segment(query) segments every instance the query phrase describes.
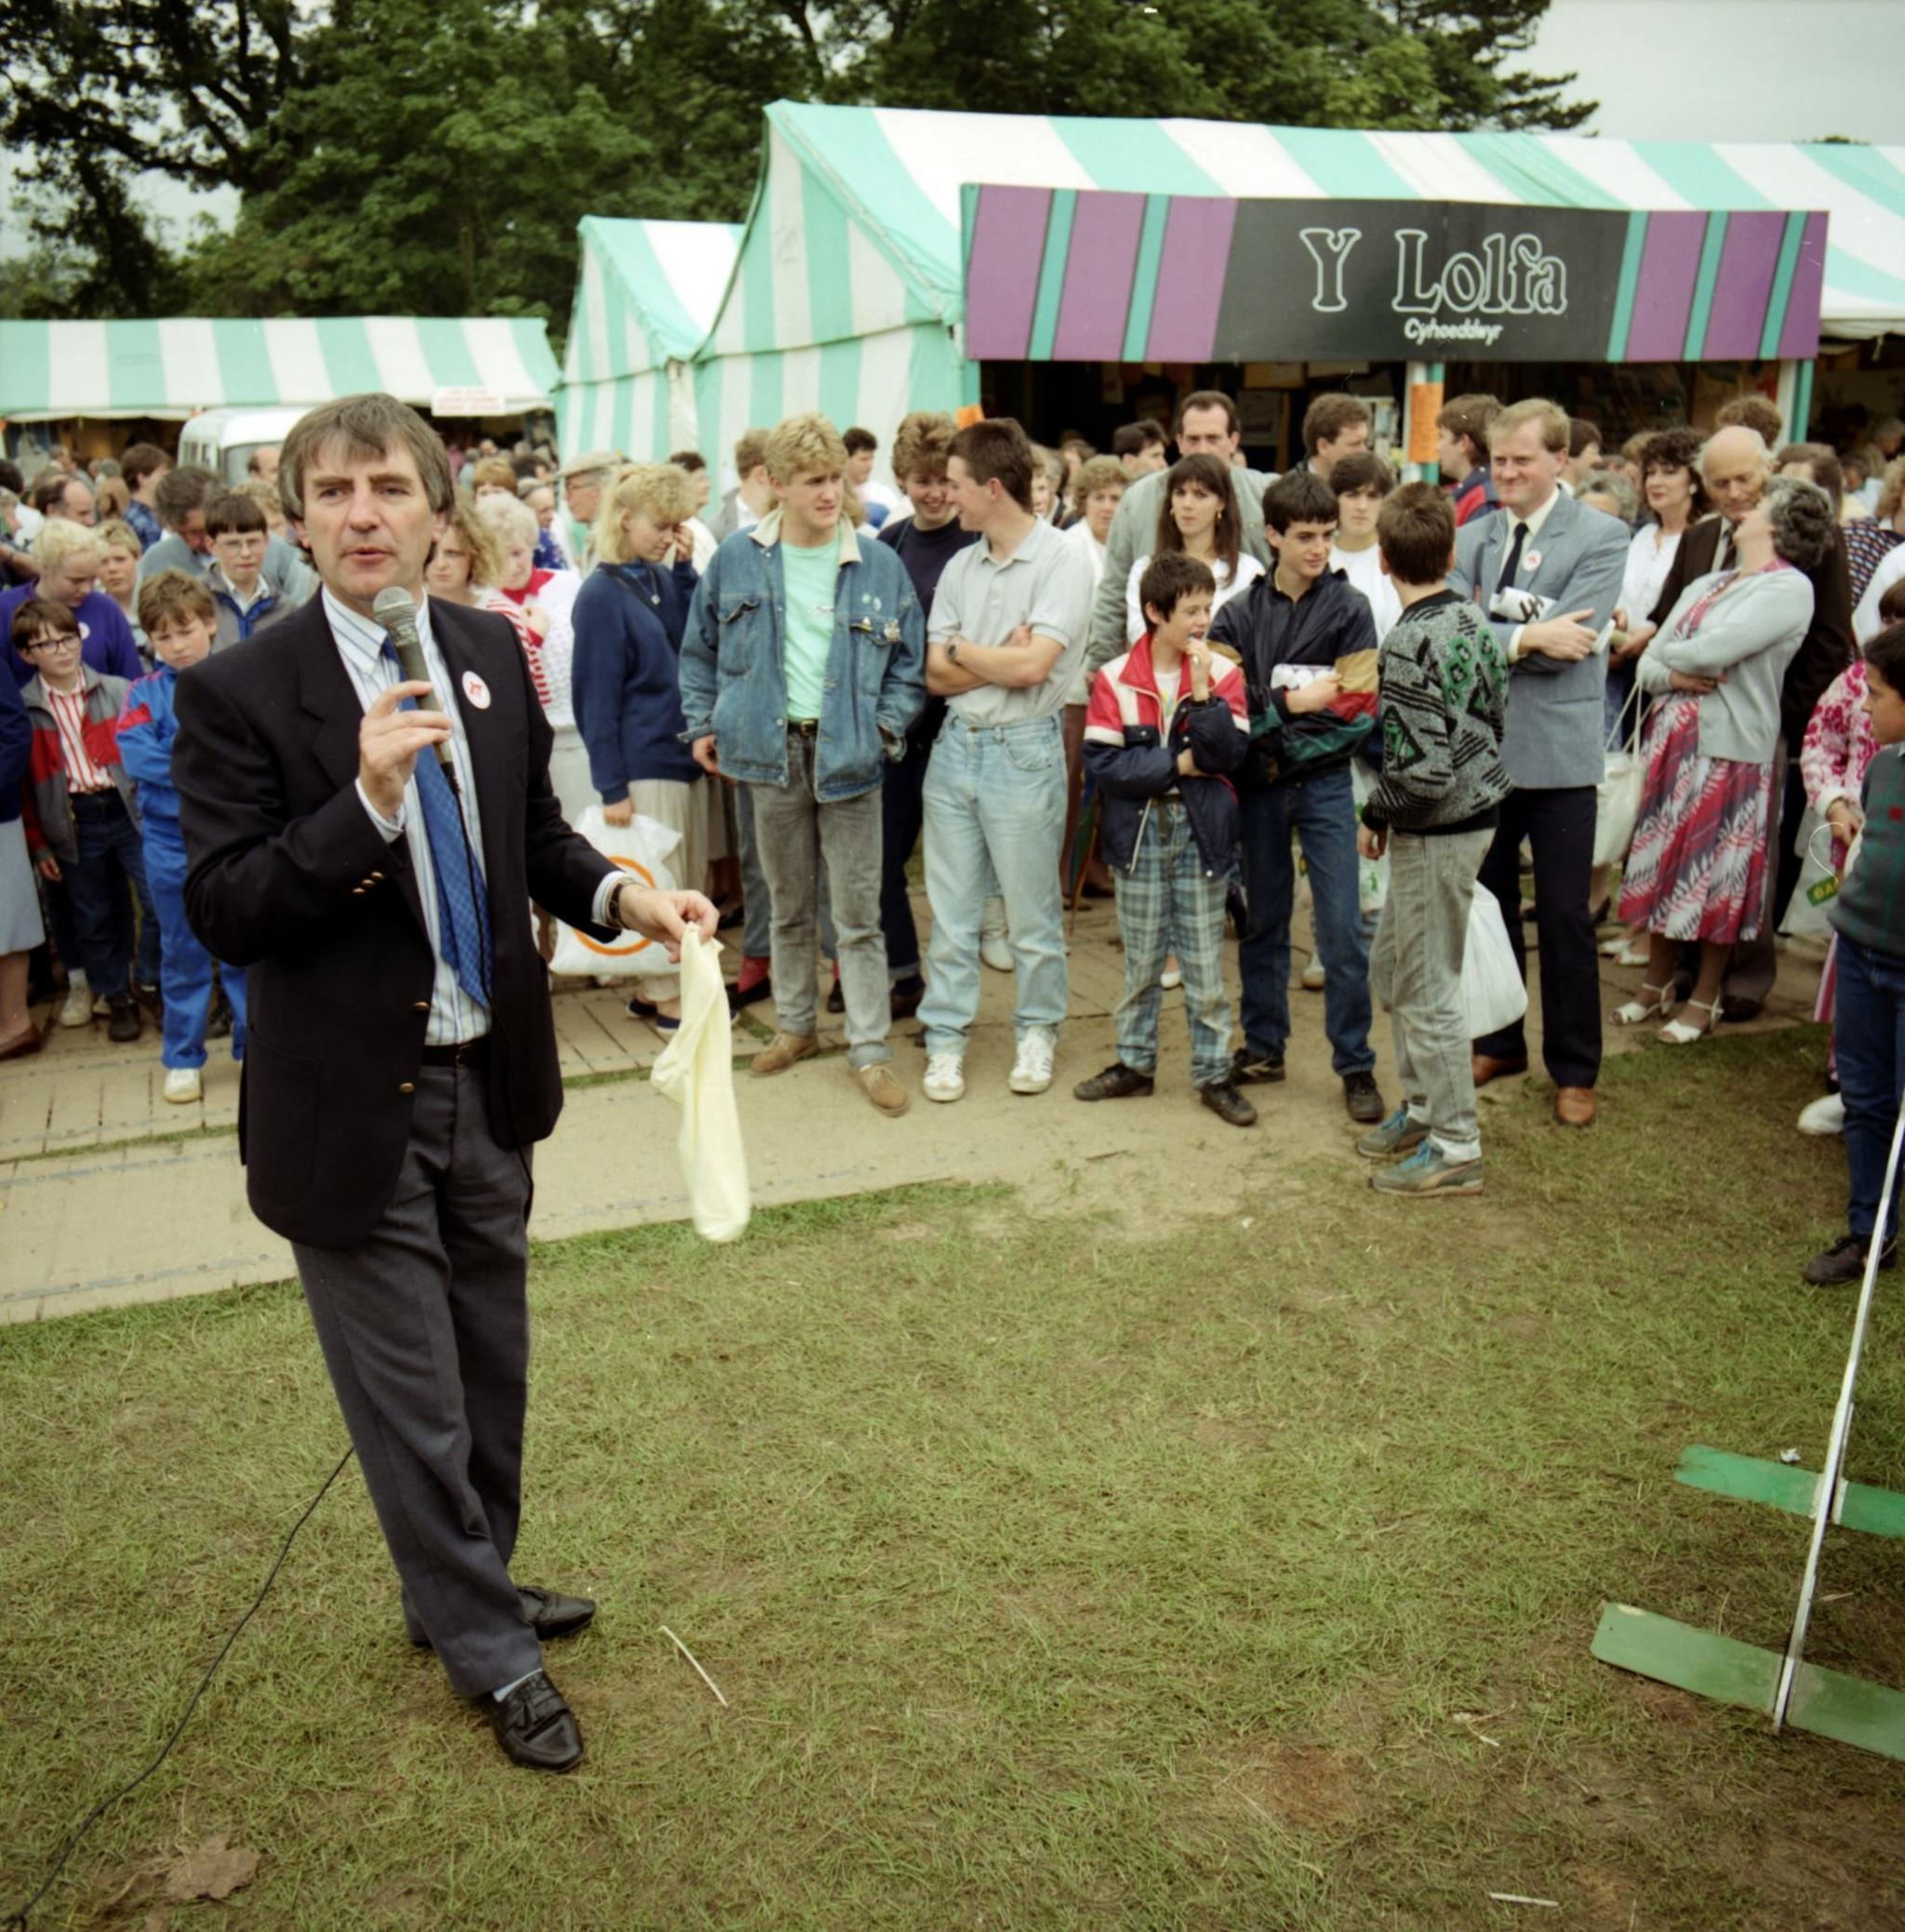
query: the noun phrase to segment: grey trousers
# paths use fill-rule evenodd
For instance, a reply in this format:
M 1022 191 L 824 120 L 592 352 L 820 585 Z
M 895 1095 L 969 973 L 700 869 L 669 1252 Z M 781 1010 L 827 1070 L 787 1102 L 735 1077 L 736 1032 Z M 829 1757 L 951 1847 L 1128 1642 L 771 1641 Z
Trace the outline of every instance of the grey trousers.
M 378 1228 L 361 1243 L 337 1249 L 294 1244 L 294 1257 L 340 1406 L 403 1589 L 405 1619 L 413 1638 L 428 1637 L 458 1693 L 474 1698 L 540 1668 L 540 1645 L 524 1617 L 509 1567 L 518 1531 L 528 1348 L 526 1219 L 531 1184 L 526 1154 L 499 1147 L 489 1132 L 484 1073 L 467 1069 L 423 1067 L 418 1075 L 411 1134 L 395 1194 Z
M 789 731 L 789 785 L 749 784 L 756 842 L 773 908 L 771 970 L 776 1008 L 783 1033 L 808 1036 L 817 1031 L 817 913 L 819 863 L 826 862 L 851 1066 L 856 1070 L 892 1059 L 887 1041 L 891 1014 L 886 948 L 879 917 L 884 848 L 882 801 L 878 787 L 849 800 L 820 803 L 813 790 L 815 739 L 806 733 Z
M 1370 960 L 1371 992 L 1392 1014 L 1401 1099 L 1412 1120 L 1428 1126 L 1434 1144 L 1452 1161 L 1476 1159 L 1481 1153 L 1467 1019 L 1460 993 L 1471 902 L 1483 859 L 1493 843 L 1493 831 L 1431 836 L 1394 832 L 1389 840 L 1390 886 Z

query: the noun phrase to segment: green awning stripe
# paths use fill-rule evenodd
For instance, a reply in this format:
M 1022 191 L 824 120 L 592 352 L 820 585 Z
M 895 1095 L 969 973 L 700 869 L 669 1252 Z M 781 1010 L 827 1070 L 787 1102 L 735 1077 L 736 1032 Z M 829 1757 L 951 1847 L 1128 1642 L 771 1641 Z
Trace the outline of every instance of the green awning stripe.
M 1808 215 L 1803 210 L 1789 213 L 1784 223 L 1781 246 L 1762 332 L 1759 352 L 1761 360 L 1776 359 Z
M 212 324 L 224 398 L 228 403 L 271 405 L 281 402 L 279 384 L 270 358 L 264 324 L 230 322 Z M 180 399 L 189 404 L 198 399 L 189 397 Z
M 1727 216 L 1722 211 L 1709 213 L 1683 353 L 1685 360 L 1696 362 L 1701 360 L 1726 232 Z
M 381 387 L 382 378 L 360 318 L 326 318 L 317 323 L 319 348 L 334 394 L 345 395 L 374 391 Z
M 842 431 L 857 423 L 860 411 L 861 339 L 850 337 L 826 343 L 820 353 L 819 386 L 819 410 Z M 885 440 L 891 433 L 884 423 L 874 431 Z M 926 406 L 910 403 L 909 406 Z
M 1164 193 L 1148 194 L 1136 261 L 1123 351 L 1126 362 L 1143 363 L 1158 285 L 1159 272 L 1169 209 L 1169 197 Z
M 816 172 L 803 166 L 800 171 L 801 204 L 805 232 L 803 243 L 809 305 L 809 330 L 812 340 L 826 344 L 853 338 L 854 330 L 849 267 L 848 216 L 843 205 Z
M 1077 198 L 1076 191 L 1064 190 L 1054 193 L 1048 220 L 1028 353 L 1030 360 L 1049 360 L 1053 349 Z
M 1417 200 L 1421 198 L 1415 188 L 1396 171 L 1365 134 L 1352 130 L 1319 128 L 1279 128 L 1274 131 L 1278 142 L 1329 198 Z
M 1641 269 L 1647 228 L 1647 217 L 1645 212 L 1632 211 L 1629 216 L 1613 316 L 1610 326 L 1607 358 L 1611 363 L 1624 360 Z
M 1224 196 L 1224 187 L 1206 171 L 1154 121 L 1135 119 L 1054 117 L 1048 123 L 1086 170 L 1094 187 L 1119 191 L 1215 196 Z
M 1454 137 L 1467 153 L 1523 202 L 1536 206 L 1591 207 L 1611 205 L 1607 193 L 1531 136 L 1496 132 L 1471 132 Z
M 113 409 L 138 408 L 146 398 L 166 389 L 159 323 L 148 320 L 124 320 L 106 325 L 106 358 L 109 399 Z

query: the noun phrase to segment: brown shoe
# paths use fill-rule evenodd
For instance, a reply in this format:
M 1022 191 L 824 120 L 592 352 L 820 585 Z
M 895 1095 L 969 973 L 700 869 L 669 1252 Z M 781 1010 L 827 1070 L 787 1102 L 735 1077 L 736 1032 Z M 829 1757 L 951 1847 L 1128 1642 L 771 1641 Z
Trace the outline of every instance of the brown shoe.
M 854 1071 L 854 1076 L 876 1110 L 888 1117 L 897 1117 L 907 1112 L 910 1102 L 908 1095 L 892 1072 L 890 1063 L 882 1061 Z
M 1525 1073 L 1528 1069 L 1528 1060 L 1525 1056 L 1517 1059 L 1499 1059 L 1474 1052 L 1472 1056 L 1472 1073 L 1473 1086 L 1478 1090 L 1498 1079 Z
M 750 1071 L 758 1077 L 779 1073 L 797 1061 L 815 1055 L 819 1050 L 818 1035 L 795 1035 L 778 1031 L 767 1046 L 755 1054 Z
M 1595 1122 L 1597 1110 L 1597 1098 L 1594 1088 L 1575 1086 L 1561 1086 L 1556 1091 L 1553 1116 L 1557 1124 L 1572 1127 L 1588 1127 Z
M 42 1051 L 43 1040 L 36 1025 L 30 1023 L 23 1031 L 0 1043 L 0 1061 L 34 1055 Z

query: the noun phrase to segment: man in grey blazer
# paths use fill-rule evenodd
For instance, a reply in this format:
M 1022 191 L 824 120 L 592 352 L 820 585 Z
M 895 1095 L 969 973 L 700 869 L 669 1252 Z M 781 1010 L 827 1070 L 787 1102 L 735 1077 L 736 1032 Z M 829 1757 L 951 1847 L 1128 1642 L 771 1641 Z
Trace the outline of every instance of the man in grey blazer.
M 1160 510 L 1166 499 L 1167 469 L 1142 474 L 1126 489 L 1107 537 L 1105 564 L 1093 610 L 1086 665 L 1092 673 L 1126 649 L 1126 586 L 1133 564 L 1152 551 Z M 1230 464 L 1240 442 L 1240 425 L 1233 401 L 1221 392 L 1205 391 L 1189 393 L 1178 406 L 1175 433 L 1179 456 L 1208 451 Z M 1276 478 L 1240 468 L 1232 470 L 1239 501 L 1241 548 L 1269 570 L 1275 562 L 1265 540 L 1261 501 L 1264 488 Z
M 1503 754 L 1514 784 L 1479 879 L 1499 900 L 1519 966 L 1526 978 L 1519 888 L 1519 853 L 1525 840 L 1533 853 L 1545 1066 L 1556 1085 L 1555 1119 L 1564 1126 L 1592 1125 L 1602 1046 L 1599 971 L 1589 897 L 1599 783 L 1604 774 L 1603 700 L 1606 665 L 1603 637 L 1620 593 L 1630 535 L 1618 520 L 1580 505 L 1558 487 L 1569 444 L 1568 417 L 1552 402 L 1532 398 L 1503 410 L 1489 427 L 1490 466 L 1501 508 L 1459 528 L 1450 587 L 1473 599 L 1495 631 L 1512 672 Z M 1522 1021 L 1473 1043 L 1475 1085 L 1526 1070 L 1527 1052 Z

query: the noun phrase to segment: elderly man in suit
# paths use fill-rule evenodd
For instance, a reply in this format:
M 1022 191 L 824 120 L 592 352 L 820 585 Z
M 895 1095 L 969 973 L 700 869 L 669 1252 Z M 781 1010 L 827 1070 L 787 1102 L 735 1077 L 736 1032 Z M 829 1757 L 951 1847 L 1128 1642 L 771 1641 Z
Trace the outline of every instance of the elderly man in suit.
M 1602 708 L 1606 665 L 1605 644 L 1623 577 L 1630 533 L 1616 519 L 1579 504 L 1558 486 L 1569 446 L 1569 419 L 1552 402 L 1533 398 L 1502 410 L 1489 426 L 1490 469 L 1501 508 L 1459 528 L 1450 587 L 1474 600 L 1496 632 L 1512 673 L 1503 754 L 1514 784 L 1479 879 L 1498 899 L 1524 979 L 1526 968 L 1519 906 L 1519 853 L 1525 840 L 1533 849 L 1544 1062 L 1557 1088 L 1553 1114 L 1562 1126 L 1587 1126 L 1594 1120 L 1602 1032 L 1595 933 L 1589 904 L 1598 786 L 1605 772 Z M 1526 1071 L 1527 1052 L 1522 1021 L 1473 1043 L 1474 1085 Z
M 1134 563 L 1153 550 L 1160 512 L 1167 498 L 1167 468 L 1139 475 L 1124 492 L 1106 540 L 1106 557 L 1093 608 L 1086 668 L 1092 673 L 1128 648 L 1126 587 Z M 1206 391 L 1189 393 L 1178 406 L 1175 433 L 1179 456 L 1208 451 L 1229 464 L 1240 443 L 1240 424 L 1233 400 L 1220 392 Z M 1268 570 L 1274 561 L 1265 537 L 1261 504 L 1264 488 L 1276 478 L 1239 468 L 1232 476 L 1237 487 L 1242 548 Z
M 280 625 L 205 661 L 179 680 L 173 769 L 188 859 L 187 918 L 214 956 L 249 967 L 250 1020 L 241 1096 L 240 1146 L 253 1211 L 291 1244 L 314 1327 L 397 1572 L 410 1641 L 434 1649 L 455 1689 L 479 1704 L 514 1763 L 565 1771 L 583 1753 L 573 1713 L 541 1670 L 541 1644 L 586 1625 L 593 1604 L 514 1581 L 528 1343 L 525 1286 L 531 1146 L 553 1128 L 562 1097 L 546 975 L 526 911 L 532 901 L 605 940 L 625 926 L 675 946 L 690 923 L 712 938 L 716 913 L 699 894 L 643 891 L 564 824 L 548 776 L 552 736 L 511 626 L 493 614 L 423 598 L 423 570 L 455 502 L 445 449 L 420 415 L 387 395 L 356 395 L 320 406 L 295 425 L 284 446 L 280 490 L 313 550 L 323 591 Z M 409 593 L 426 682 L 406 680 L 375 601 L 392 588 Z
M 1773 763 L 1773 791 L 1779 817 L 1775 863 L 1767 867 L 1768 905 L 1756 937 L 1735 947 L 1723 985 L 1722 1018 L 1733 1022 L 1756 1018 L 1777 977 L 1774 923 L 1797 876 L 1798 864 L 1791 855 L 1805 804 L 1795 756 L 1818 700 L 1853 656 L 1852 607 L 1848 566 L 1843 542 L 1835 540 L 1823 557 L 1805 572 L 1813 586 L 1813 615 L 1805 638 L 1786 669 L 1780 698 L 1780 734 Z M 1720 427 L 1701 448 L 1701 477 L 1716 511 L 1685 534 L 1644 634 L 1648 637 L 1665 622 L 1689 583 L 1711 572 L 1733 568 L 1734 532 L 1758 502 L 1771 472 L 1771 452 L 1756 430 L 1742 424 Z

